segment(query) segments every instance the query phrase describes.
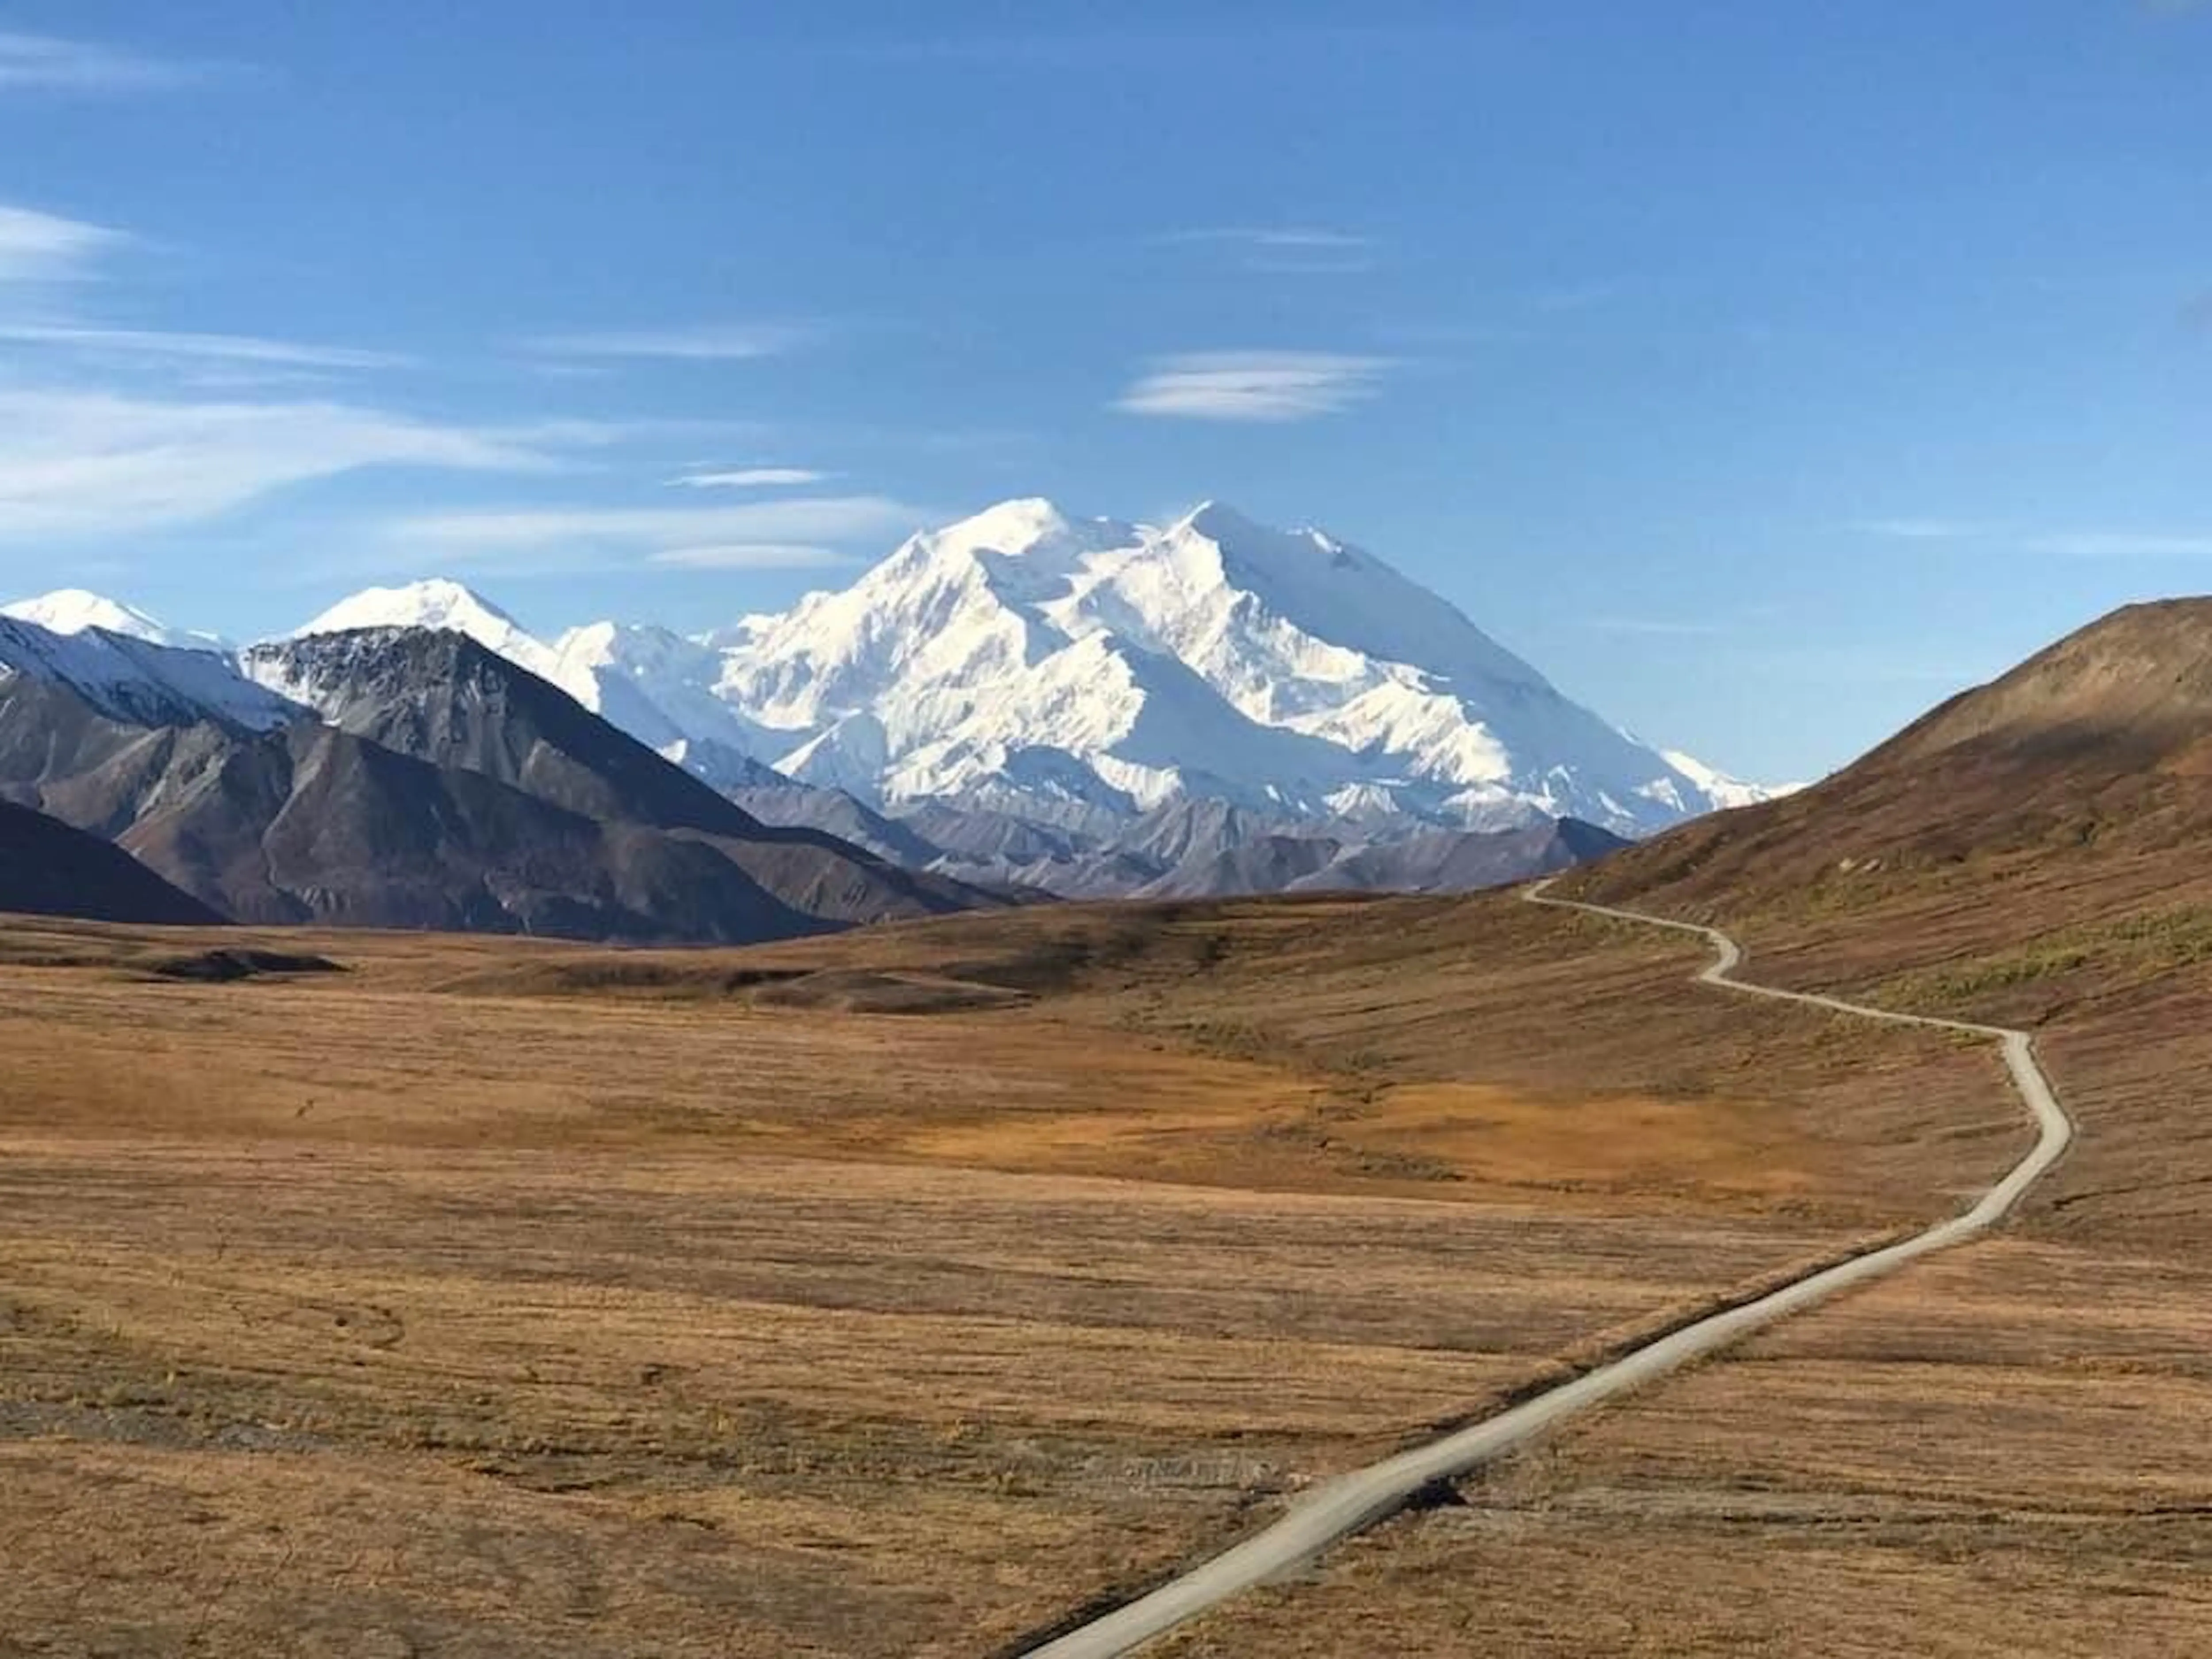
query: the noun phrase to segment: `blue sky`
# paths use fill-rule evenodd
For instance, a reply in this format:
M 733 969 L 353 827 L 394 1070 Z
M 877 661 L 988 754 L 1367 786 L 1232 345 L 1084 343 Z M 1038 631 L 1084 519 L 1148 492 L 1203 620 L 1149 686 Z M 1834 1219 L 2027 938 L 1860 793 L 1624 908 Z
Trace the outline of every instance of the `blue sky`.
M 1431 4 L 763 4 L 568 0 L 306 7 L 273 0 L 0 4 L 0 590 L 93 586 L 189 626 L 274 631 L 369 581 L 456 574 L 544 629 L 607 614 L 703 628 L 846 579 L 911 528 L 1013 495 L 1048 494 L 1073 511 L 1155 518 L 1213 496 L 1276 523 L 1319 523 L 1400 564 L 1611 718 L 1748 776 L 1792 777 L 1839 763 L 1930 703 L 2123 600 L 2211 586 L 2212 8 L 2138 0 Z

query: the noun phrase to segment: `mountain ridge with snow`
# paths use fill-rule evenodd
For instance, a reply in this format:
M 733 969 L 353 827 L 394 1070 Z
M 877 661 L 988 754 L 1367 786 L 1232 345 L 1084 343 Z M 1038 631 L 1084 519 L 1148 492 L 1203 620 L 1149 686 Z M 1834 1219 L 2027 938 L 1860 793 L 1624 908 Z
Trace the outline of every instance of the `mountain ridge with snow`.
M 1364 550 L 1318 530 L 1275 531 L 1211 501 L 1165 527 L 1070 516 L 1048 500 L 1024 497 L 913 537 L 844 590 L 810 593 L 788 610 L 691 638 L 647 624 L 598 622 L 544 638 L 461 583 L 447 578 L 363 591 L 325 611 L 289 637 L 390 628 L 457 630 L 532 672 L 726 793 L 799 785 L 846 793 L 869 811 L 899 816 L 938 801 L 1073 829 L 1101 839 L 1176 800 L 1220 800 L 1279 824 L 1498 831 L 1574 817 L 1632 837 L 1773 793 L 1632 737 L 1569 698 L 1451 605 Z M 96 634 L 104 617 L 158 623 L 87 593 L 33 601 Z
M 94 630 L 172 648 L 223 653 L 229 647 L 219 636 L 171 628 L 143 611 L 82 588 L 64 588 L 0 606 L 0 617 L 26 622 L 62 636 L 74 636 Z

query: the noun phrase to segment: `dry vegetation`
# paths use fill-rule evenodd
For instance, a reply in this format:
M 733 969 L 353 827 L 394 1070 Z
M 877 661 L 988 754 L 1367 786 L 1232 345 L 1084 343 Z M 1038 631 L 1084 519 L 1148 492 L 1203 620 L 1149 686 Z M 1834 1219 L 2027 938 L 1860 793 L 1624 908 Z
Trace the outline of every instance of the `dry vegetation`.
M 1540 1451 L 1468 1486 L 1468 1508 L 1407 1518 L 1325 1563 L 1310 1583 L 1220 1613 L 1165 1645 L 1175 1655 L 1413 1653 L 1638 1654 L 2191 1656 L 2212 1652 L 2212 772 L 2203 733 L 2212 718 L 2212 604 L 2127 611 L 1933 715 L 1842 776 L 1796 799 L 1699 823 L 1570 878 L 1570 891 L 1725 925 L 1748 944 L 1760 979 L 1905 1008 L 2031 1027 L 2082 1136 L 2005 1237 L 1925 1264 L 1575 1427 Z
M 402 935 L 174 935 L 26 921 L 0 939 L 0 1653 L 980 1654 L 1213 1544 L 1301 1485 L 1752 1284 L 1945 1208 L 2024 1143 L 1990 1056 L 1972 1047 L 1729 1000 L 1681 982 L 1692 954 L 1663 938 L 1494 901 L 1056 910 L 963 920 L 741 953 L 648 954 Z M 215 945 L 327 956 L 348 971 L 209 984 L 160 976 Z

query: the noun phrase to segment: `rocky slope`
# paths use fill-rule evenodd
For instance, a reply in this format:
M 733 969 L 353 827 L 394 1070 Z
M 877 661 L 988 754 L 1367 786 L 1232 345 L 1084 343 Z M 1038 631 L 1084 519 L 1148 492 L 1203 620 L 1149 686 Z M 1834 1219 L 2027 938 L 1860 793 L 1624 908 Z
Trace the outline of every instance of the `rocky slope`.
M 745 942 L 983 902 L 955 884 L 900 870 L 823 834 L 770 829 L 523 670 L 454 634 L 338 635 L 246 658 L 260 678 L 244 678 L 225 659 L 92 631 L 71 638 L 0 622 L 0 795 L 112 840 L 198 899 L 242 921 L 545 933 L 583 938 Z
M 1323 884 L 1436 887 L 1518 878 L 1587 836 L 1544 832 L 1568 822 L 1636 837 L 1769 793 L 1631 737 L 1574 702 L 1447 604 L 1372 555 L 1319 531 L 1276 532 L 1212 504 L 1166 527 L 1072 518 L 1046 501 L 1023 499 L 913 538 L 849 587 L 690 640 L 653 626 L 602 622 L 543 638 L 462 585 L 441 579 L 362 592 L 242 658 L 249 676 L 356 732 L 418 757 L 483 772 L 590 814 L 757 837 L 761 822 L 850 842 L 885 860 L 963 881 L 1085 897 Z M 333 637 L 416 657 L 405 684 L 447 671 L 479 690 L 497 659 L 642 747 L 617 759 L 605 745 L 579 771 L 573 745 L 544 741 L 543 700 L 504 694 L 465 732 L 450 701 L 434 710 L 362 681 Z M 159 627 L 113 602 L 69 592 L 22 607 L 61 625 Z M 392 643 L 400 635 L 474 641 L 478 656 Z M 711 793 L 740 807 L 741 825 L 703 799 Z M 689 792 L 642 753 L 690 775 Z
M 114 844 L 28 808 L 0 802 L 0 912 L 157 925 L 207 925 L 223 920 L 214 909 L 181 891 Z

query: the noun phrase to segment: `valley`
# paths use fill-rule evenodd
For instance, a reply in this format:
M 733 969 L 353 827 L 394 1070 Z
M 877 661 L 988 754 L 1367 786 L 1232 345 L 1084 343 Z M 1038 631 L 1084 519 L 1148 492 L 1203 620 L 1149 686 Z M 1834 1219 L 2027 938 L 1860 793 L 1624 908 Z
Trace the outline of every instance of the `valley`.
M 1398 1523 L 1334 1557 L 1295 1592 L 1264 1593 L 1168 1639 L 1170 1654 L 1335 1653 L 1376 1638 L 1405 1653 L 1458 1653 L 1474 1633 L 1504 1632 L 1528 1653 L 1582 1652 L 1594 1620 L 1620 1652 L 2187 1654 L 2212 1640 L 2211 1374 L 2198 1331 L 2212 1280 L 2212 1126 L 2203 1080 L 2212 1074 L 2212 975 L 2197 942 L 2207 894 L 2187 854 L 2212 816 L 2201 767 L 2206 601 L 2131 607 L 2078 632 L 1987 688 L 1960 697 L 1803 797 L 1693 827 L 1560 884 L 1565 890 L 1722 922 L 1747 940 L 1763 978 L 1889 1006 L 2027 1025 L 2081 1127 L 2081 1139 L 2012 1229 L 1771 1334 L 1467 1486 L 1467 1510 Z
M 970 1652 L 1002 1646 L 1218 1543 L 1307 1485 L 1731 1291 L 1902 1229 L 2018 1151 L 1989 1057 L 1938 1041 L 1729 1006 L 1680 981 L 1688 952 L 1601 922 L 1541 915 L 1506 898 L 1017 912 L 727 953 L 659 954 L 379 933 L 152 933 L 66 922 L 11 926 L 0 952 L 11 1085 L 0 1104 L 0 1259 L 6 1262 L 7 1587 L 0 1628 L 82 1630 L 113 1652 L 256 1644 L 276 1627 L 485 1651 Z M 346 972 L 202 986 L 150 975 L 198 942 L 321 953 Z M 1597 1018 L 1637 987 L 1638 1021 Z M 128 1024 L 129 1053 L 87 1039 Z
M 741 950 L 321 927 L 167 927 L 27 917 L 0 930 L 0 1330 L 7 1585 L 0 1628 L 87 1632 L 103 1653 L 376 1639 L 393 1650 L 1018 1654 L 1204 1561 L 1331 1479 L 1488 1416 L 1708 1314 L 1917 1233 L 2021 1163 L 2035 1140 L 1988 1038 L 1698 984 L 1699 935 L 1495 894 L 1042 902 L 895 866 L 818 831 L 775 830 L 466 633 L 369 629 L 255 647 L 220 712 L 166 649 L 120 634 L 35 636 L 17 623 L 0 758 L 56 803 L 137 802 L 119 849 L 19 808 L 20 869 L 153 919 L 199 914 L 153 874 L 234 817 L 240 796 L 178 789 L 193 755 L 350 754 L 368 778 L 412 767 L 515 825 L 550 813 L 639 847 L 658 837 L 811 907 Z M 2186 673 L 2202 605 L 2118 612 L 1806 792 L 1695 822 L 1557 877 L 1557 895 L 1729 930 L 1764 983 L 1903 1012 L 2028 1029 L 2082 1136 L 2006 1226 L 1547 1431 L 1303 1568 L 1163 1636 L 1163 1652 L 1448 1652 L 1502 1629 L 1527 1653 L 1584 1651 L 1593 1617 L 1628 1651 L 1876 1652 L 1904 1633 L 1960 1654 L 2006 1653 L 2032 1623 L 2047 1652 L 2161 1654 L 2204 1627 L 2212 1471 L 2197 1454 L 2212 1393 L 2197 1342 L 2212 1146 L 2197 1091 L 2212 998 L 2197 889 L 2171 862 L 2209 823 Z M 317 801 L 269 818 L 390 855 L 388 806 L 316 759 Z M 432 814 L 501 868 L 517 846 Z M 514 867 L 557 893 L 562 867 L 534 854 Z M 556 915 L 500 877 L 507 915 Z M 262 693 L 318 716 L 267 725 Z
M 2208 1659 L 2212 1637 L 2212 604 L 2203 491 L 2212 0 L 2065 6 L 1020 5 L 79 4 L 1 16 L 0 479 L 0 1659 Z

